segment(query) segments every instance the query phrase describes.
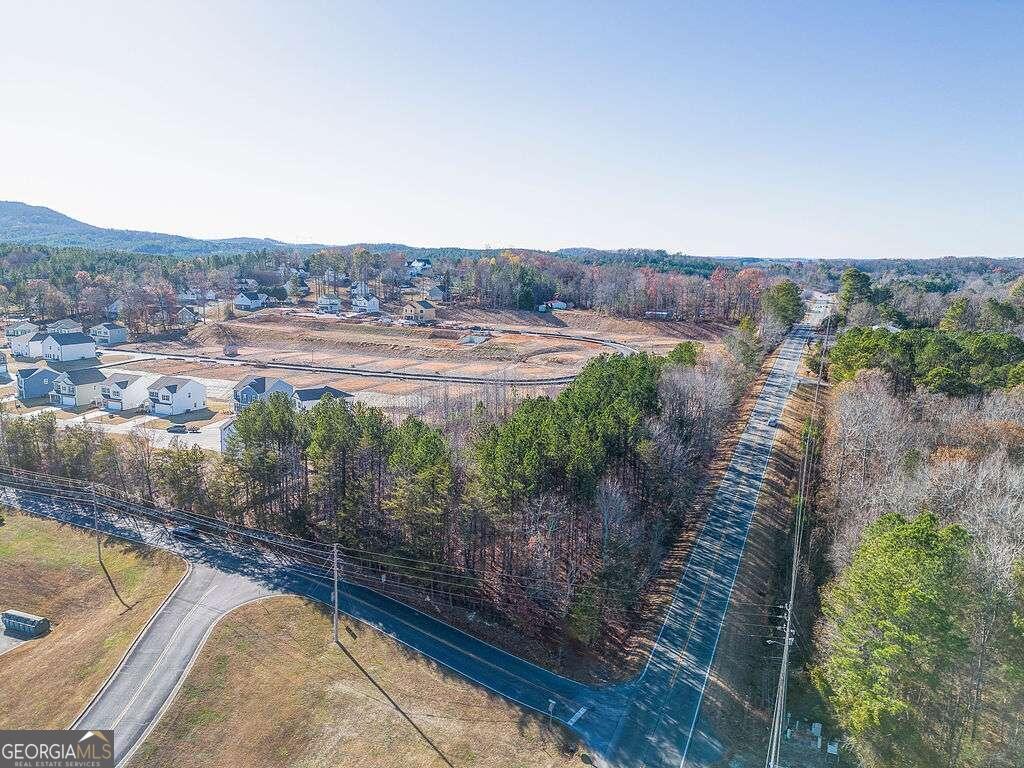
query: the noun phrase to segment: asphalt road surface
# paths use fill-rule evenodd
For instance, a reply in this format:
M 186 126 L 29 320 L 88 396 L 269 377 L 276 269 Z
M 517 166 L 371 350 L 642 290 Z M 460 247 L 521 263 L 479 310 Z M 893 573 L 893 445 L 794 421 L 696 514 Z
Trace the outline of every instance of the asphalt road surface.
M 497 694 L 568 725 L 595 753 L 601 763 L 618 768 L 652 768 L 712 765 L 721 754 L 720 744 L 700 720 L 700 706 L 776 432 L 773 420 L 779 418 L 797 379 L 798 365 L 811 330 L 799 325 L 785 340 L 726 471 L 673 599 L 649 661 L 638 679 L 622 685 L 597 687 L 574 682 L 494 647 L 417 610 L 362 585 L 342 582 L 340 605 L 342 611 Z M 126 658 L 124 663 L 75 725 L 82 728 L 114 728 L 119 760 L 141 741 L 175 693 L 187 667 L 217 619 L 238 605 L 271 594 L 297 594 L 331 604 L 330 574 L 221 540 L 181 540 L 169 535 L 166 527 L 108 514 L 99 524 L 106 533 L 180 553 L 194 568 Z M 91 506 L 12 488 L 2 488 L 3 501 L 27 511 L 91 529 Z M 819 304 L 810 317 L 819 320 L 827 307 Z
M 608 765 L 618 768 L 675 768 L 714 765 L 722 755 L 721 743 L 700 719 L 700 708 L 733 588 L 777 431 L 777 423 L 797 382 L 799 365 L 812 332 L 810 325 L 797 326 L 782 344 L 712 503 L 706 523 L 695 542 L 647 665 L 631 686 L 629 707 L 619 724 L 606 758 Z M 829 303 L 818 300 L 812 306 L 809 320 L 813 323 L 823 320 Z
M 249 601 L 272 594 L 271 590 L 243 576 L 200 564 L 193 566 L 170 598 L 141 635 L 108 683 L 74 724 L 74 728 L 91 730 L 112 729 L 115 733 L 115 761 L 121 761 L 130 750 L 140 742 L 159 718 L 165 705 L 169 703 L 192 659 L 196 656 L 215 622 L 231 610 Z

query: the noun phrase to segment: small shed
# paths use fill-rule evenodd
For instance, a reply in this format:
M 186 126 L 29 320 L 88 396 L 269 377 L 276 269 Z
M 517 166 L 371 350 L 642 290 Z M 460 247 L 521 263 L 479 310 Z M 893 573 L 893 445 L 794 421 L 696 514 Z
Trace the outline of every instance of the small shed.
M 2 618 L 5 629 L 9 632 L 28 637 L 38 637 L 47 633 L 50 628 L 49 619 L 12 609 L 3 611 Z

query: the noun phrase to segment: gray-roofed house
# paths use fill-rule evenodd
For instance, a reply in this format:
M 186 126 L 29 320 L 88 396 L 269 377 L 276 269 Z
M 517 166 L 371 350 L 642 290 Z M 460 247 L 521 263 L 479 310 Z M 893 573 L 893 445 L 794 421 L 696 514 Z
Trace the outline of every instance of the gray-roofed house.
M 53 388 L 49 395 L 51 403 L 66 408 L 75 408 L 95 403 L 101 400 L 101 385 L 105 378 L 104 373 L 94 366 L 61 373 L 54 381 Z
M 324 396 L 329 395 L 340 400 L 350 401 L 354 399 L 353 395 L 331 386 L 321 386 L 310 388 L 299 388 L 294 390 L 293 397 L 293 401 L 297 409 L 305 411 L 314 407 Z
M 40 331 L 42 326 L 38 323 L 26 320 L 23 320 L 7 326 L 4 331 L 6 339 L 10 341 L 20 336 Z
M 233 388 L 233 407 L 236 414 L 245 407 L 258 400 L 266 400 L 272 393 L 279 392 L 290 398 L 292 397 L 294 390 L 293 386 L 282 379 L 264 376 L 254 375 L 245 378 Z
M 239 310 L 250 311 L 254 311 L 265 307 L 268 298 L 267 294 L 250 291 L 238 293 L 233 302 L 235 308 Z
M 19 357 L 38 358 L 43 357 L 43 352 L 42 347 L 45 340 L 49 335 L 46 331 L 26 333 L 11 340 L 10 345 L 12 354 Z
M 178 324 L 185 326 L 192 326 L 196 324 L 201 320 L 201 316 L 199 312 L 195 307 L 185 306 L 178 311 L 176 318 Z
M 70 333 L 74 332 L 81 333 L 83 330 L 83 324 L 71 318 L 65 318 L 48 324 L 46 328 L 47 332 L 52 333 Z
M 0 352 L 0 381 L 9 381 L 10 377 L 6 353 Z
M 42 355 L 46 360 L 64 362 L 96 358 L 96 344 L 92 336 L 79 332 L 70 332 L 66 333 L 49 333 L 42 343 Z
M 128 341 L 128 330 L 123 326 L 114 323 L 106 322 L 92 326 L 89 330 L 89 334 L 97 344 L 108 345 L 123 343 Z
M 117 412 L 137 409 L 149 403 L 149 385 L 160 377 L 155 374 L 132 374 L 116 372 L 109 375 L 101 384 L 100 393 L 103 400 L 103 406 L 106 410 Z
M 424 300 L 419 300 L 406 304 L 403 308 L 403 314 L 405 318 L 413 320 L 418 323 L 427 323 L 436 321 L 436 308 L 431 302 Z
M 17 398 L 23 401 L 32 400 L 38 398 L 48 397 L 53 388 L 54 382 L 60 373 L 44 366 L 42 367 L 23 368 L 18 370 L 16 375 L 17 387 Z
M 206 407 L 206 393 L 204 385 L 194 379 L 170 376 L 162 376 L 148 386 L 149 408 L 152 413 L 165 416 L 182 414 Z

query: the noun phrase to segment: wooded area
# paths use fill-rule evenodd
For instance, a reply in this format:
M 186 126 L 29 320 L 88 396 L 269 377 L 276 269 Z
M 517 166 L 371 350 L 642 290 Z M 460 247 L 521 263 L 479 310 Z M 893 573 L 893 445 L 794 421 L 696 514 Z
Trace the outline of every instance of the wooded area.
M 812 582 L 828 583 L 822 594 L 822 617 L 816 632 L 818 660 L 812 674 L 863 765 L 914 767 L 1018 766 L 1024 763 L 1024 393 L 1021 389 L 956 398 L 922 389 L 894 394 L 890 379 L 880 371 L 865 370 L 837 386 L 826 416 L 816 525 L 811 538 Z

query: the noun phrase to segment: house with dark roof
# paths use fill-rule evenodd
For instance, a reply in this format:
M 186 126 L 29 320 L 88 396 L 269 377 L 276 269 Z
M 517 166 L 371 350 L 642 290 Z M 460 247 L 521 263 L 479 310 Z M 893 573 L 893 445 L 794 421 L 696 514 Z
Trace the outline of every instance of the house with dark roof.
M 424 300 L 419 300 L 406 304 L 403 308 L 403 316 L 418 323 L 430 323 L 436 321 L 436 308 L 431 302 Z
M 108 345 L 123 343 L 128 341 L 128 330 L 123 326 L 110 322 L 106 322 L 90 327 L 89 334 L 97 344 Z
M 52 390 L 49 395 L 50 402 L 63 408 L 72 408 L 84 406 L 101 401 L 101 385 L 105 378 L 105 374 L 95 367 L 89 367 L 63 372 L 54 381 Z
M 283 393 L 286 397 L 291 398 L 294 392 L 292 385 L 282 379 L 264 376 L 253 375 L 245 378 L 233 388 L 233 407 L 236 414 L 245 407 L 258 400 L 265 400 L 272 394 L 276 392 Z
M 96 358 L 96 345 L 94 339 L 90 336 L 81 332 L 68 332 L 66 333 L 48 333 L 42 344 L 42 355 L 46 360 L 64 362 Z
M 252 291 L 238 293 L 233 302 L 235 309 L 247 311 L 254 311 L 264 307 L 269 297 L 265 294 Z
M 328 395 L 341 400 L 350 401 L 354 399 L 353 395 L 331 386 L 320 386 L 322 387 L 304 388 L 298 388 L 294 390 L 293 401 L 297 409 L 304 411 L 309 410 L 315 406 L 322 398 Z
M 152 413 L 166 416 L 183 414 L 194 410 L 198 410 L 206 407 L 206 395 L 205 386 L 197 380 L 183 377 L 162 376 L 148 386 L 149 409 Z
M 132 374 L 116 372 L 108 375 L 100 387 L 100 394 L 103 400 L 103 406 L 107 411 L 118 412 L 132 410 L 140 408 L 149 403 L 149 385 L 156 381 L 159 376 L 155 374 Z
M 10 345 L 12 354 L 19 357 L 38 358 L 43 357 L 42 345 L 49 334 L 44 331 L 27 333 L 12 339 Z
M 53 383 L 60 374 L 52 369 L 44 366 L 42 367 L 23 368 L 18 370 L 16 375 L 17 389 L 17 399 L 24 401 L 44 397 L 48 397 L 53 388 Z

